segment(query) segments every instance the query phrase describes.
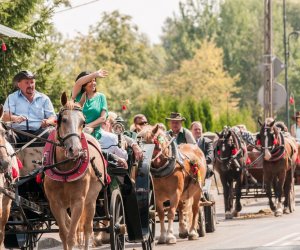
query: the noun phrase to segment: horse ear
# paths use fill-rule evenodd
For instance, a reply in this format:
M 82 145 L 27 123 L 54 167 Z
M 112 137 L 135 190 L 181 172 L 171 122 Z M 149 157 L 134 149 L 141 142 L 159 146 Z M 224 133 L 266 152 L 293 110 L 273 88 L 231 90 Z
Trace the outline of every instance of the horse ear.
M 66 102 L 67 104 L 68 99 L 66 93 L 67 92 L 63 92 L 61 96 L 61 102 L 62 106 L 65 106 Z
M 226 140 L 227 139 L 231 136 L 232 133 L 231 130 L 228 130 L 228 132 L 226 136 Z
M 261 121 L 261 118 L 259 116 L 258 121 L 259 124 L 262 128 L 263 125 Z
M 81 106 L 82 107 L 83 107 L 86 101 L 86 93 L 85 91 L 82 95 L 80 100 L 79 103 Z
M 3 105 L 1 103 L 0 108 L 0 120 L 2 118 L 3 114 Z
M 217 132 L 215 132 L 219 138 L 221 138 L 221 134 Z
M 271 122 L 269 126 L 272 127 L 273 127 L 274 123 L 275 125 L 276 120 L 274 119 L 275 120 Z
M 159 128 L 159 124 L 156 124 L 154 128 L 152 129 L 152 133 L 154 136 L 157 132 Z

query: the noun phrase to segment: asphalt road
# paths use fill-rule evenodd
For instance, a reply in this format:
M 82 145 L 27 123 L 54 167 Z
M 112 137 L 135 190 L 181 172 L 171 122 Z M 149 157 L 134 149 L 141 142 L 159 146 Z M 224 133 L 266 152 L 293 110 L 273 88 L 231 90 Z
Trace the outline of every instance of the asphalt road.
M 281 217 L 274 217 L 268 208 L 267 199 L 264 198 L 243 200 L 243 209 L 240 218 L 229 220 L 224 220 L 224 212 L 223 199 L 222 195 L 218 195 L 215 189 L 211 190 L 215 193 L 218 222 L 215 233 L 207 233 L 205 237 L 199 239 L 194 241 L 189 241 L 186 239 L 179 239 L 178 234 L 178 223 L 175 223 L 175 234 L 178 240 L 176 245 L 156 245 L 154 249 L 169 250 L 190 250 L 194 249 L 213 250 L 223 250 L 227 249 L 242 250 L 272 250 L 270 249 L 283 250 L 300 249 L 300 186 L 296 186 L 296 210 L 293 214 L 284 215 Z M 42 236 L 38 249 L 48 249 L 55 250 L 62 249 L 59 239 L 58 234 L 50 234 Z M 126 244 L 126 249 L 142 249 L 139 244 Z M 93 249 L 110 249 L 110 245 L 105 245 L 100 248 L 90 248 Z M 159 225 L 157 222 L 157 237 L 160 231 Z

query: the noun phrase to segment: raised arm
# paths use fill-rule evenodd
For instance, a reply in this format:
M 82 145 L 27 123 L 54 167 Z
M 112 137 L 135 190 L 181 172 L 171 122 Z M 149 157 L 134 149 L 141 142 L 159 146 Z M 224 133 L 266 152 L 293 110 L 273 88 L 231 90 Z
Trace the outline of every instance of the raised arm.
M 88 75 L 84 76 L 80 78 L 76 81 L 74 86 L 72 90 L 72 98 L 74 101 L 76 97 L 80 92 L 83 85 L 89 82 L 93 79 L 98 78 L 105 78 L 108 74 L 108 72 L 106 70 L 100 69 L 99 70 L 92 73 Z

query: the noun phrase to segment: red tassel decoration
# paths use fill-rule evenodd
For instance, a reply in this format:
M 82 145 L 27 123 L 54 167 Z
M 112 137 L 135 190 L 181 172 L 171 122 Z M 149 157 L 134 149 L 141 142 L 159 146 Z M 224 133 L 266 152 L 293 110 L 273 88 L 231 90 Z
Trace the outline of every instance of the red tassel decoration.
M 293 97 L 291 96 L 289 99 L 289 103 L 292 105 L 294 105 L 295 101 Z
M 232 148 L 232 155 L 236 155 L 238 151 L 235 147 L 233 150 Z
M 21 161 L 17 158 L 17 161 L 19 170 L 23 168 L 23 165 Z
M 127 109 L 126 105 L 122 105 L 122 109 L 123 111 L 127 110 Z
M 219 151 L 218 149 L 217 154 L 220 155 L 220 150 Z
M 249 165 L 251 163 L 251 159 L 248 157 L 247 156 L 246 164 Z
M 13 179 L 14 179 L 18 177 L 18 172 L 15 167 L 12 167 L 12 175 Z
M 41 184 L 42 182 L 42 175 L 40 172 L 36 177 L 36 183 Z
M 110 184 L 111 180 L 111 179 L 110 175 L 106 174 L 106 183 L 109 184 Z
M 7 51 L 7 48 L 5 43 L 3 41 L 1 47 L 1 48 L 3 52 Z
M 256 145 L 261 145 L 261 141 L 259 139 L 256 141 Z
M 275 138 L 274 137 L 273 144 L 276 145 L 278 144 L 278 140 Z

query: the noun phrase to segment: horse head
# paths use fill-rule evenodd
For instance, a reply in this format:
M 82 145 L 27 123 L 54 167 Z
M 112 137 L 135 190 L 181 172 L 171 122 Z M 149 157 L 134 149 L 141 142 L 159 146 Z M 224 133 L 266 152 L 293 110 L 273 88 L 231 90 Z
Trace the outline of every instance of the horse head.
M 241 161 L 244 160 L 247 155 L 245 157 L 245 145 L 242 144 L 245 143 L 241 140 L 234 129 L 229 127 L 225 127 L 222 131 L 221 133 L 217 133 L 217 134 L 219 138 L 218 139 L 215 147 L 216 157 L 222 164 L 223 168 L 225 167 L 225 170 L 234 169 L 240 168 L 240 167 L 245 163 Z
M 5 126 L 1 121 L 0 124 L 0 173 L 3 173 L 8 171 L 8 168 L 11 164 L 11 158 L 8 152 L 8 143 L 6 140 L 6 130 Z M 3 107 L 4 106 L 0 105 L 0 121 L 2 120 L 3 112 Z
M 169 145 L 170 145 L 168 137 L 165 132 L 161 127 L 159 124 L 154 125 L 153 127 L 149 125 L 144 128 L 139 134 L 139 136 L 143 138 L 144 142 L 147 144 L 154 144 L 155 146 L 153 155 L 152 160 L 152 166 L 158 168 L 163 165 L 168 161 L 169 157 Z
M 68 101 L 66 93 L 64 92 L 61 97 L 61 101 L 62 107 L 59 112 L 57 123 L 57 138 L 60 143 L 65 149 L 65 153 L 67 158 L 75 158 L 79 157 L 82 150 L 81 139 L 81 135 L 85 122 L 85 118 L 83 114 L 81 105 L 72 101 Z
M 260 123 L 261 127 L 260 131 L 257 137 L 257 140 L 259 140 L 263 150 L 264 150 L 264 159 L 269 161 L 272 156 L 271 151 L 272 150 L 279 144 L 280 138 L 280 130 L 279 128 L 275 126 L 275 120 L 272 118 L 266 118 L 265 122 L 264 123 Z

